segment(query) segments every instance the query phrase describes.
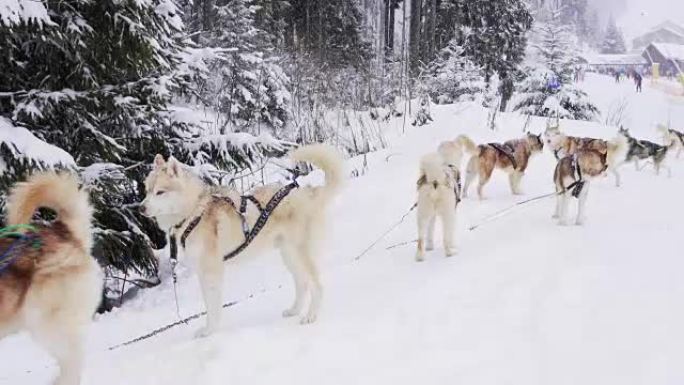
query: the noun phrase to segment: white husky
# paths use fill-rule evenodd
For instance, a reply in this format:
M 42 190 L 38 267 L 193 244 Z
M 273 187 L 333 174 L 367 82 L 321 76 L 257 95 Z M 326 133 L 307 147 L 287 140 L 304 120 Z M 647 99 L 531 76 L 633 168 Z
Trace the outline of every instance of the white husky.
M 245 241 L 242 218 L 238 210 L 242 200 L 237 192 L 232 191 L 221 196 L 211 195 L 213 191 L 172 156 L 167 162 L 158 154 L 153 169 L 146 181 L 146 198 L 143 203 L 143 211 L 148 215 L 155 218 L 162 228 L 179 237 L 187 235 L 185 246 L 179 245 L 189 257 L 196 259 L 201 286 L 208 315 L 206 327 L 199 331 L 198 336 L 203 336 L 213 333 L 220 326 L 224 256 L 232 252 Z M 299 162 L 309 162 L 325 171 L 325 185 L 320 187 L 303 187 L 294 189 L 274 210 L 263 230 L 246 249 L 231 261 L 240 261 L 252 254 L 258 253 L 270 248 L 277 248 L 281 253 L 285 264 L 293 276 L 296 295 L 294 303 L 282 314 L 287 317 L 300 314 L 309 295 L 310 302 L 308 310 L 301 319 L 302 324 L 315 322 L 321 302 L 322 292 L 316 259 L 317 242 L 322 236 L 326 208 L 340 189 L 344 180 L 343 161 L 341 156 L 334 148 L 324 145 L 313 145 L 299 148 L 292 153 L 290 158 Z M 262 208 L 281 189 L 281 185 L 271 185 L 258 188 L 251 194 Z M 256 203 L 250 201 L 247 205 L 244 225 L 253 228 L 261 212 Z M 197 217 L 201 218 L 193 230 L 187 234 L 189 223 Z
M 434 230 L 437 217 L 442 221 L 444 250 L 447 257 L 456 254 L 454 242 L 454 234 L 456 219 L 456 206 L 460 199 L 461 188 L 460 181 L 460 165 L 463 154 L 462 146 L 458 141 L 441 143 L 437 152 L 428 154 L 421 158 L 419 178 L 417 184 L 418 193 L 417 210 L 418 239 L 416 261 L 424 261 L 425 251 L 434 249 Z

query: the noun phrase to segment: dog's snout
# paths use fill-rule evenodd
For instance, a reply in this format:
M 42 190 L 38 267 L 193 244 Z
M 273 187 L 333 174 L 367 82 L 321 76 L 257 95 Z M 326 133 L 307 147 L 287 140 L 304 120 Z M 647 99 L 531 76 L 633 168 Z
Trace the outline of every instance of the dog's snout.
M 141 204 L 139 210 L 141 214 L 145 215 L 147 214 L 147 210 L 145 204 L 143 204 L 145 203 Z

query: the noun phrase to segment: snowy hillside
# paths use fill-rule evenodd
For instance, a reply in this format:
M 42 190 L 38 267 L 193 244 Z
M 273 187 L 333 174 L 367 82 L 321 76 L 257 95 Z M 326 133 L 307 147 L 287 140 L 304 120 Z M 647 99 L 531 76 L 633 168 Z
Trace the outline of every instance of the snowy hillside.
M 321 254 L 325 298 L 322 312 L 316 324 L 305 326 L 280 315 L 291 299 L 293 288 L 278 255 L 271 254 L 227 266 L 225 300 L 241 302 L 224 310 L 224 328 L 214 337 L 194 340 L 192 336 L 204 320 L 197 320 L 131 346 L 108 352 L 110 347 L 177 320 L 172 289 L 168 281 L 113 312 L 96 318 L 87 348 L 84 384 L 455 384 L 628 384 L 671 385 L 684 383 L 681 359 L 684 355 L 684 261 L 680 252 L 683 229 L 681 198 L 684 190 L 684 159 L 670 161 L 673 177 L 655 176 L 650 169 L 637 173 L 632 165 L 623 166 L 623 188 L 615 188 L 611 177 L 594 183 L 589 197 L 588 220 L 584 227 L 557 227 L 551 219 L 554 202 L 548 199 L 516 209 L 507 216 L 469 232 L 467 228 L 521 199 L 510 196 L 504 175 L 496 174 L 486 189 L 487 201 L 465 200 L 458 209 L 458 255 L 446 260 L 439 249 L 428 254 L 426 263 L 414 262 L 414 244 L 393 246 L 416 238 L 413 214 L 358 261 L 354 258 L 402 216 L 414 202 L 418 158 L 444 140 L 465 132 L 477 141 L 503 140 L 522 135 L 524 117 L 500 114 L 498 133 L 484 129 L 488 112 L 478 107 L 445 105 L 432 108 L 434 123 L 399 134 L 402 120 L 396 119 L 389 149 L 369 154 L 366 175 L 351 179 L 332 210 L 328 239 Z M 591 74 L 582 86 L 604 112 L 617 100 L 627 100 L 625 125 L 637 136 L 658 139 L 652 123 L 672 121 L 673 126 L 684 127 L 684 98 L 669 96 L 646 85 L 643 94 L 634 94 L 631 84 L 615 85 L 611 79 Z M 0 340 L 0 384 L 45 384 L 56 374 L 56 365 L 24 334 Z M 551 175 L 556 160 L 547 152 L 533 159 L 522 184 L 527 198 L 552 191 Z M 178 291 L 182 316 L 203 310 L 196 277 L 183 260 Z M 570 133 L 610 139 L 616 130 L 599 124 L 562 121 L 562 129 Z M 534 118 L 530 130 L 540 133 L 546 121 Z M 360 167 L 361 159 L 351 159 L 349 169 Z

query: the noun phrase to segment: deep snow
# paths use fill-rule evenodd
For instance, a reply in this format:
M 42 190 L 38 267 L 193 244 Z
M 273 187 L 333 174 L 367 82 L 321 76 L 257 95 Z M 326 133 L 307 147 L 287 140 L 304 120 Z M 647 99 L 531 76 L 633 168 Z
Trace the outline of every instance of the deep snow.
M 670 162 L 674 176 L 655 176 L 650 168 L 638 173 L 631 164 L 622 167 L 623 187 L 614 188 L 612 176 L 593 183 L 589 196 L 587 223 L 581 227 L 557 227 L 551 219 L 554 203 L 551 198 L 514 210 L 508 215 L 471 232 L 467 228 L 519 200 L 509 194 L 505 176 L 497 172 L 485 190 L 487 201 L 465 200 L 458 211 L 458 256 L 446 259 L 440 248 L 428 254 L 426 263 L 414 262 L 414 244 L 385 249 L 390 246 L 415 239 L 415 218 L 413 214 L 359 261 L 354 258 L 405 213 L 414 201 L 418 157 L 434 149 L 439 141 L 464 133 L 481 142 L 522 136 L 525 117 L 501 114 L 497 133 L 485 128 L 487 112 L 473 106 L 438 106 L 431 109 L 436 122 L 424 127 L 408 127 L 401 136 L 401 118 L 389 126 L 390 148 L 368 155 L 365 175 L 351 179 L 330 213 L 330 234 L 320 255 L 325 291 L 324 307 L 316 324 L 304 326 L 279 316 L 292 300 L 293 289 L 288 275 L 275 253 L 227 266 L 225 301 L 241 299 L 254 292 L 255 296 L 225 310 L 223 331 L 207 339 L 192 339 L 203 320 L 179 327 L 144 342 L 109 352 L 107 348 L 176 320 L 173 292 L 168 282 L 110 314 L 99 316 L 90 333 L 84 384 L 417 384 L 626 384 L 671 385 L 684 383 L 684 284 L 680 235 L 684 232 L 681 199 L 684 188 L 684 159 Z M 673 127 L 684 128 L 684 100 L 644 85 L 644 93 L 636 94 L 631 83 L 614 84 L 613 79 L 589 74 L 583 87 L 602 110 L 623 97 L 628 103 L 626 124 L 635 136 L 659 139 L 652 123 L 671 120 Z M 0 384 L 45 384 L 56 374 L 56 365 L 24 334 L 0 340 Z M 551 192 L 554 158 L 547 152 L 533 159 L 522 184 L 527 197 Z M 190 268 L 183 266 L 178 291 L 182 315 L 203 311 L 197 282 Z M 616 130 L 595 123 L 563 122 L 563 131 L 610 139 Z M 546 121 L 536 118 L 529 129 L 540 133 Z M 349 160 L 349 170 L 361 168 L 362 159 Z

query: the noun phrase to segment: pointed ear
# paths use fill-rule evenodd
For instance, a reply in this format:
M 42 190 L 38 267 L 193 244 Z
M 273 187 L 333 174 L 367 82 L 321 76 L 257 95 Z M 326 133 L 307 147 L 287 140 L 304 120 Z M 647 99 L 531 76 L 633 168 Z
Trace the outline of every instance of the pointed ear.
M 167 164 L 168 166 L 167 171 L 170 176 L 174 176 L 175 177 L 179 175 L 181 167 L 180 168 L 180 163 L 177 159 L 172 156 L 170 156 Z
M 165 165 L 165 161 L 162 155 L 161 154 L 157 154 L 154 159 L 153 165 L 155 170 L 156 169 L 163 167 Z

